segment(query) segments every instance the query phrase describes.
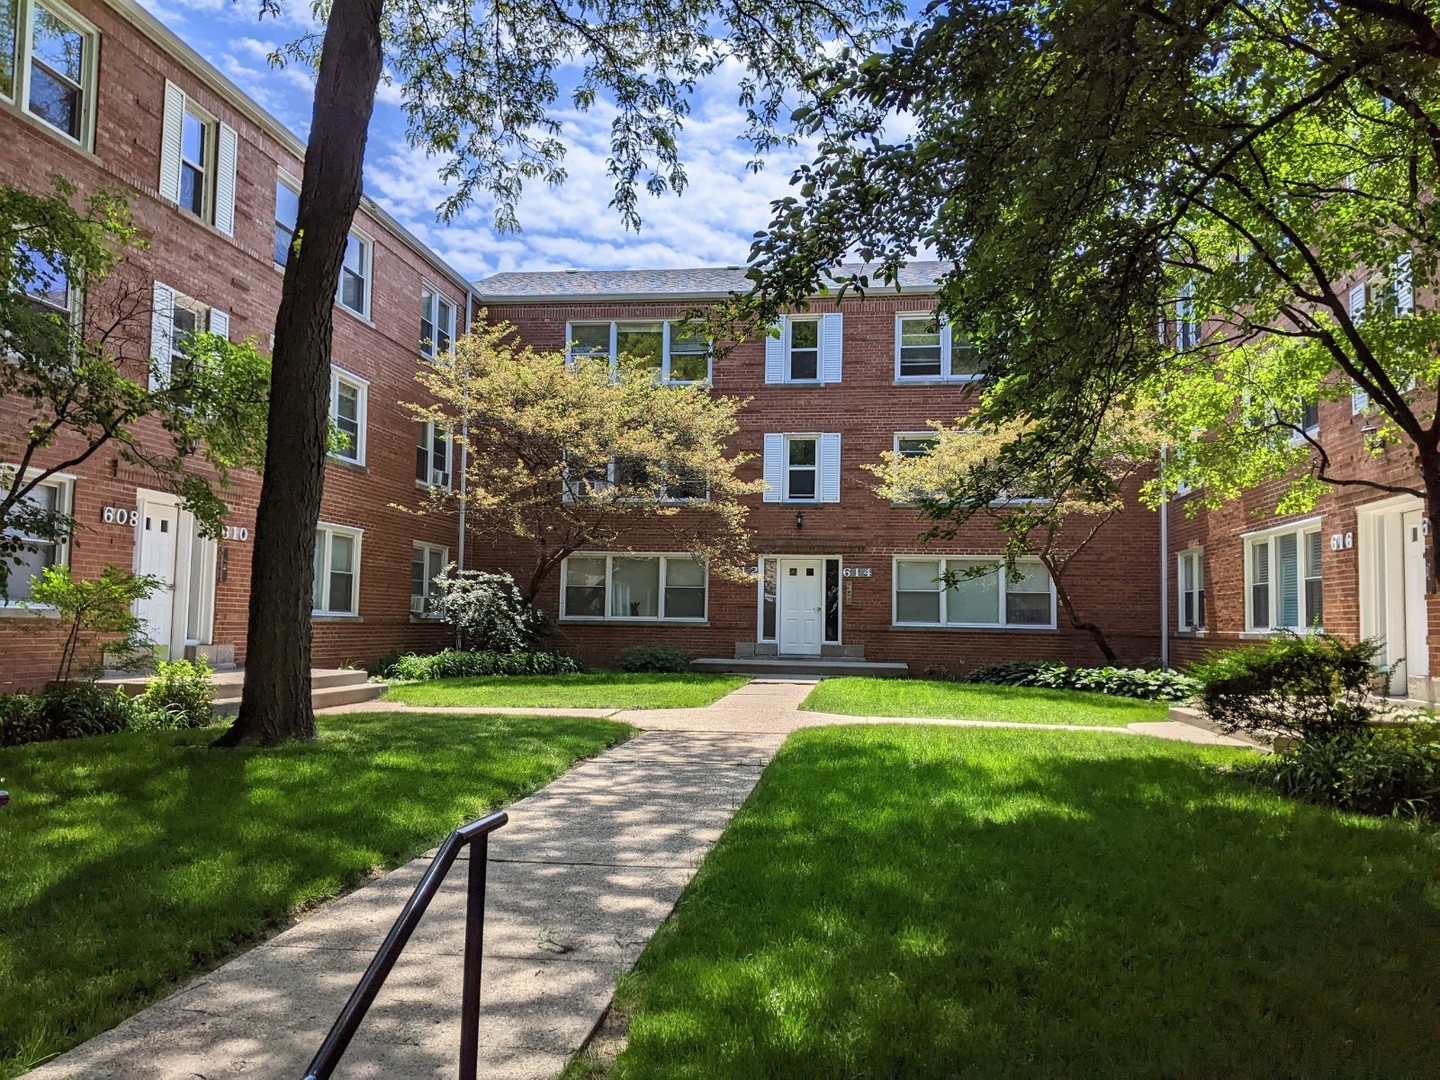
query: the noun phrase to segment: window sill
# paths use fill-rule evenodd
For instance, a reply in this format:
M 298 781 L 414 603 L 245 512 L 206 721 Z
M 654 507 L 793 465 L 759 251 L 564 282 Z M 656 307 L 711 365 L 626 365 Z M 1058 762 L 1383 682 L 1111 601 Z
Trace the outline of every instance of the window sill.
M 1184 637 L 1196 637 L 1196 638 L 1208 636 L 1210 631 L 1208 627 L 1181 627 L 1176 629 L 1176 635 Z
M 103 164 L 102 159 L 97 155 L 83 142 L 75 139 L 55 128 L 51 125 L 35 117 L 17 103 L 0 97 L 0 111 L 15 117 L 93 163 L 99 165 Z M 93 141 L 93 131 L 88 133 Z
M 616 626 L 635 625 L 657 625 L 699 627 L 709 627 L 709 619 L 689 619 L 642 617 L 580 617 L 562 616 L 558 621 L 562 623 L 576 625 Z
M 1280 636 L 1288 635 L 1301 636 L 1316 636 L 1325 634 L 1324 628 L 1303 627 L 1297 628 L 1281 628 L 1268 629 L 1248 629 L 1240 633 L 1238 637 L 1244 640 L 1266 640 Z
M 442 626 L 447 625 L 445 620 L 441 617 L 437 616 L 423 616 L 411 614 L 409 618 L 409 623 L 413 625 L 437 625 Z
M 972 376 L 968 377 L 898 377 L 893 380 L 892 385 L 897 387 L 908 386 L 917 386 L 928 387 L 954 385 L 971 385 L 983 381 L 984 376 Z
M 357 312 L 336 300 L 333 305 L 336 310 L 341 311 L 365 325 L 371 329 L 377 329 L 376 324 L 369 315 Z
M 905 624 L 893 623 L 888 627 L 892 631 L 948 632 L 1017 633 L 1036 632 L 1051 633 L 1059 628 L 1055 625 L 1008 626 L 967 625 Z
M 311 618 L 312 624 L 338 623 L 363 623 L 363 618 L 357 614 L 329 613 L 313 612 Z
M 327 465 L 333 465 L 343 467 L 364 474 L 368 475 L 370 471 L 364 460 L 355 461 L 331 455 L 327 455 L 326 461 Z
M 0 603 L 0 618 L 35 618 L 56 620 L 60 617 L 58 611 L 52 607 L 36 605 L 29 607 L 23 607 L 17 602 L 12 603 Z
M 425 491 L 438 491 L 448 493 L 453 493 L 453 486 L 432 485 L 416 480 L 413 485 L 418 489 Z

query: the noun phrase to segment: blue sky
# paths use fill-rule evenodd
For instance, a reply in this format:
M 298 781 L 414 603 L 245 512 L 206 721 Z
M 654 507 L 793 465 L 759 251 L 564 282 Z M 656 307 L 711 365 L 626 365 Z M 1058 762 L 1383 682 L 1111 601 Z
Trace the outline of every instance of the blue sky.
M 744 264 L 753 233 L 767 225 L 770 201 L 784 194 L 800 151 L 776 152 L 758 175 L 746 170 L 751 154 L 740 139 L 744 116 L 735 104 L 735 78 L 717 77 L 699 90 L 681 145 L 690 184 L 680 196 L 641 197 L 641 232 L 627 232 L 609 204 L 613 191 L 605 172 L 609 120 L 602 110 L 562 114 L 568 181 L 559 188 L 529 187 L 519 206 L 520 233 L 495 234 L 488 209 L 480 205 L 442 226 L 434 215 L 446 192 L 437 177 L 437 163 L 406 143 L 396 88 L 382 86 L 367 150 L 366 192 L 459 270 L 475 279 L 498 271 L 521 270 L 644 268 Z M 141 0 L 158 18 L 297 134 L 305 136 L 311 106 L 312 82 L 308 72 L 294 67 L 272 68 L 266 58 L 276 48 L 305 30 L 309 4 L 292 0 L 284 17 L 259 19 L 259 0 Z

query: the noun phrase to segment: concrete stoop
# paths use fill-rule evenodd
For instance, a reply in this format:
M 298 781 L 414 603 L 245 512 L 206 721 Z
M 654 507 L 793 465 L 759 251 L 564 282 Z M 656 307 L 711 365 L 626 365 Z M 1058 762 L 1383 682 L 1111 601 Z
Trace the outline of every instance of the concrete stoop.
M 386 684 L 370 682 L 364 669 L 316 669 L 311 671 L 312 707 L 316 709 L 360 703 L 379 698 L 386 690 Z M 210 683 L 214 689 L 213 712 L 216 717 L 230 717 L 238 714 L 244 677 L 243 669 L 215 673 Z M 149 676 L 137 675 L 101 679 L 100 685 L 113 687 L 133 696 L 142 693 L 149 680 Z

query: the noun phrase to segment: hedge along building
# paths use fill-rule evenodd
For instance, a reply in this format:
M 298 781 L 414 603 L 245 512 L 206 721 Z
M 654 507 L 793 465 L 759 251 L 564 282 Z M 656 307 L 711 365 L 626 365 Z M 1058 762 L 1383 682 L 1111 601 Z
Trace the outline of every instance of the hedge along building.
M 146 379 L 146 356 L 167 361 L 186 333 L 201 329 L 268 342 L 278 304 L 303 152 L 302 143 L 154 18 L 129 0 L 23 0 L 0 7 L 0 39 L 17 43 L 12 55 L 0 57 L 0 136 L 4 183 L 48 193 L 57 175 L 76 185 L 79 197 L 101 190 L 123 194 L 149 244 L 88 296 L 72 281 L 56 306 L 75 319 L 122 283 L 146 297 L 145 311 L 128 326 L 127 376 Z M 444 625 L 413 612 L 411 578 L 433 573 L 459 546 L 453 522 L 409 516 L 391 506 L 414 502 L 418 486 L 450 483 L 448 445 L 437 433 L 418 427 L 397 402 L 416 399 L 417 356 L 462 329 L 471 306 L 467 281 L 367 199 L 357 215 L 336 301 L 331 402 L 333 419 L 349 443 L 327 467 L 316 563 L 314 657 L 321 666 L 364 660 L 397 648 L 434 649 L 449 639 Z M 158 576 L 168 585 L 140 607 L 161 655 L 204 655 L 220 666 L 243 661 L 257 477 L 241 472 L 223 496 L 230 511 L 224 538 L 205 540 L 164 484 L 123 461 L 111 448 L 37 489 L 36 497 L 72 511 L 79 528 L 67 545 L 40 545 L 12 575 L 9 600 L 0 607 L 0 689 L 39 683 L 53 676 L 60 647 L 59 628 L 45 626 L 46 612 L 22 608 L 33 576 L 49 563 L 69 563 L 77 577 L 94 578 L 107 563 Z M 0 399 L 0 467 L 13 463 L 20 432 L 30 419 L 24 401 Z M 69 459 L 63 435 L 36 463 L 45 466 Z
M 575 552 L 546 584 L 539 600 L 556 618 L 559 645 L 597 663 L 612 662 L 626 646 L 653 641 L 677 645 L 700 657 L 724 660 L 777 656 L 906 664 L 911 672 L 1032 658 L 1096 664 L 1102 657 L 1087 632 L 1073 630 L 1059 613 L 1052 583 L 1037 562 L 1016 582 L 994 572 L 947 591 L 938 579 L 942 572 L 994 561 L 1002 542 L 992 523 L 976 519 L 952 541 L 922 544 L 915 510 L 877 499 L 866 464 L 877 464 L 886 451 L 923 452 L 934 421 L 948 422 L 969 410 L 978 373 L 972 351 L 932 325 L 938 263 L 916 263 L 908 268 L 897 292 L 823 301 L 783 319 L 778 335 L 721 350 L 719 359 L 693 356 L 676 328 L 687 313 L 749 286 L 740 268 L 498 274 L 475 284 L 477 299 L 494 319 L 514 323 L 521 341 L 537 349 L 613 356 L 622 349 L 651 358 L 663 379 L 708 382 L 715 392 L 748 399 L 731 452 L 753 454 L 748 476 L 765 480 L 766 493 L 750 500 L 748 524 L 755 536 L 754 584 L 732 584 L 668 546 L 660 535 L 627 537 L 627 548 Z M 1125 662 L 1155 661 L 1162 651 L 1158 515 L 1136 507 L 1113 518 L 1065 573 L 1078 610 L 1100 624 Z M 523 551 L 492 549 L 475 556 L 528 574 Z

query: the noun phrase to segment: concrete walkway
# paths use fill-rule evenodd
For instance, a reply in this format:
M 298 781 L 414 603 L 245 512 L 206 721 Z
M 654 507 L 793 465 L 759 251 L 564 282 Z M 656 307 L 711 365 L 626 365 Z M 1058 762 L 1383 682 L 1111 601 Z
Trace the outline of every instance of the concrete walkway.
M 671 710 L 443 710 L 613 716 L 643 730 L 636 738 L 580 765 L 547 787 L 510 807 L 511 823 L 492 838 L 482 995 L 481 1076 L 516 1080 L 557 1076 L 601 1019 L 620 975 L 629 971 L 790 730 L 823 724 L 913 723 L 1032 728 L 1040 725 L 839 716 L 798 711 L 814 680 L 758 680 L 706 708 Z M 29 1075 L 36 1080 L 203 1080 L 299 1077 L 427 865 L 429 853 L 303 918 L 298 924 Z M 453 1078 L 456 1062 L 466 875 L 458 864 L 435 899 L 352 1044 L 338 1078 Z M 1246 746 L 1181 723 L 1131 725 L 1134 734 Z M 351 711 L 395 710 L 394 702 L 348 706 Z M 1073 727 L 1081 731 L 1126 732 L 1126 728 Z

